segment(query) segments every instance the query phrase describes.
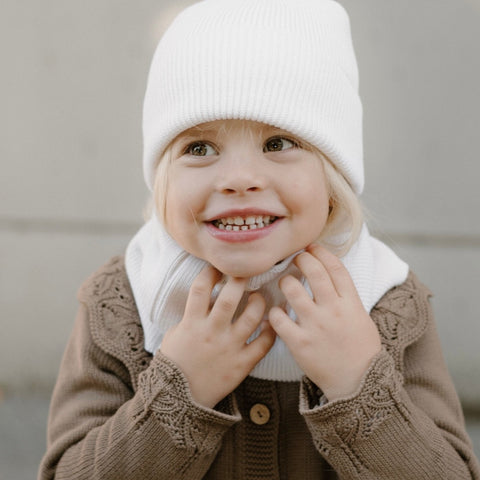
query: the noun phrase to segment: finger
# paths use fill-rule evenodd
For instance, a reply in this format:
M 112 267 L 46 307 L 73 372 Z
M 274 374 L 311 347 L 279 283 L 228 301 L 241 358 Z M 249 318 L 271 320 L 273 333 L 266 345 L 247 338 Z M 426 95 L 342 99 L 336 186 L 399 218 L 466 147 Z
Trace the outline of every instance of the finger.
M 221 273 L 209 264 L 208 266 L 204 267 L 194 280 L 190 288 L 186 303 L 184 318 L 187 320 L 193 318 L 197 318 L 199 315 L 206 316 L 208 313 L 212 291 L 215 285 L 221 278 Z
M 221 290 L 211 310 L 210 317 L 214 322 L 223 323 L 231 321 L 241 299 L 245 290 L 248 279 L 229 277 Z
M 284 342 L 289 348 L 297 334 L 300 328 L 281 308 L 277 307 L 273 307 L 269 312 L 268 319 L 269 317 L 269 322 L 273 329 L 276 333 Z
M 333 285 L 336 291 L 340 297 L 344 297 L 350 295 L 352 291 L 356 292 L 356 289 L 352 279 L 348 271 L 338 257 L 330 252 L 325 248 L 317 244 L 313 244 L 307 247 L 307 251 L 310 253 L 322 263 L 329 275 Z
M 246 342 L 250 336 L 254 333 L 262 321 L 265 309 L 265 299 L 258 293 L 254 293 L 249 296 L 247 305 L 242 313 L 235 322 L 234 329 L 237 333 L 242 341 Z
M 248 362 L 251 370 L 270 350 L 273 346 L 276 338 L 276 334 L 274 330 L 268 321 L 262 323 L 262 329 L 260 335 L 246 346 L 244 350 L 245 353 L 248 357 Z
M 280 279 L 279 284 L 280 289 L 283 293 L 286 299 L 297 315 L 299 324 L 302 323 L 303 319 L 308 318 L 314 313 L 315 304 L 314 302 L 301 282 L 291 275 L 288 275 Z
M 323 264 L 313 254 L 305 252 L 299 255 L 295 259 L 295 263 L 306 278 L 311 289 L 315 302 L 319 304 L 326 300 L 339 296 L 328 272 Z

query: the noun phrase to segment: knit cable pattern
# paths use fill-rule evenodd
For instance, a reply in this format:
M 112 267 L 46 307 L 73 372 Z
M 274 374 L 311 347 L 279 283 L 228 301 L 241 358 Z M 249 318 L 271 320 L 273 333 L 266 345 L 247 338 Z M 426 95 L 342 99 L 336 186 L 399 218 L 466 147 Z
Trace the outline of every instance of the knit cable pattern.
M 211 453 L 217 449 L 225 430 L 241 418 L 238 414 L 234 416 L 203 408 L 192 400 L 186 378 L 176 365 L 159 352 L 149 368 L 140 375 L 139 387 L 145 399 L 146 406 L 170 435 L 174 443 L 178 448 L 187 449 L 197 452 Z M 233 400 L 227 407 L 233 415 L 235 407 Z
M 138 313 L 130 286 L 125 273 L 123 257 L 118 256 L 112 258 L 102 270 L 93 274 L 83 285 L 77 295 L 80 302 L 85 304 L 89 312 L 90 326 L 93 339 L 101 348 L 127 366 L 134 390 L 136 390 L 138 375 L 148 366 L 153 356 L 143 349 L 143 334 Z
M 430 308 L 429 297 L 433 294 L 425 287 L 419 289 L 420 282 L 411 271 L 406 280 L 401 286 L 395 287 L 388 292 L 388 302 L 383 297 L 371 312 L 371 316 L 377 326 L 384 347 L 394 360 L 396 369 L 403 373 L 403 357 L 406 348 L 417 340 L 426 331 Z
M 401 409 L 398 392 L 402 382 L 400 374 L 396 371 L 392 359 L 385 350 L 381 351 L 373 361 L 358 392 L 350 397 L 327 404 L 323 407 L 315 408 L 311 410 L 301 409 L 309 425 L 317 449 L 327 459 L 333 449 L 341 448 L 349 455 L 352 462 L 359 470 L 362 466 L 362 462 L 355 456 L 351 446 L 360 440 L 365 440 L 386 420 L 391 416 L 394 410 Z

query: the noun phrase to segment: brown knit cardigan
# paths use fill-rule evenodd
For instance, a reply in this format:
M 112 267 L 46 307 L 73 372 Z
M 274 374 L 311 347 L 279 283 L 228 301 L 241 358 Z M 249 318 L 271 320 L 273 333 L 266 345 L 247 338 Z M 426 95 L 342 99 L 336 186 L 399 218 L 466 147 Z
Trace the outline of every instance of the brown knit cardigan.
M 183 479 L 254 480 L 292 479 L 297 480 L 367 479 L 444 480 L 480 479 L 480 470 L 465 429 L 461 408 L 442 356 L 428 299 L 430 293 L 411 272 L 404 284 L 391 290 L 378 303 L 370 314 L 379 328 L 384 348 L 373 360 L 357 392 L 352 396 L 319 406 L 321 393 L 306 377 L 300 382 L 267 381 L 249 377 L 213 410 L 194 403 L 185 377 L 177 367 L 159 352 L 153 357 L 143 349 L 143 332 L 122 258 L 118 256 L 89 278 L 79 291 L 80 308 L 62 362 L 51 404 L 48 428 L 48 448 L 40 467 L 38 479 L 113 480 Z M 252 416 L 251 407 L 259 404 L 269 419 L 265 424 Z

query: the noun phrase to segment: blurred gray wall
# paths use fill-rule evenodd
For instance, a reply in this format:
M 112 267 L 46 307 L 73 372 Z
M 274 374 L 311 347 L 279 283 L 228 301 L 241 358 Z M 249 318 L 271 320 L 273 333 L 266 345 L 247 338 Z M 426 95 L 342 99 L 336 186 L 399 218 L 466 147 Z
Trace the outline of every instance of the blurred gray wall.
M 8 390 L 49 389 L 53 385 L 61 355 L 77 309 L 75 294 L 82 280 L 114 254 L 120 254 L 142 221 L 142 209 L 147 197 L 141 174 L 141 108 L 149 63 L 159 36 L 176 11 L 190 2 L 144 0 L 137 2 L 118 0 L 67 2 L 60 0 L 6 0 L 0 8 L 1 175 L 0 186 L 0 388 Z M 477 192 L 480 175 L 478 140 L 480 136 L 480 0 L 342 0 L 352 19 L 354 40 L 359 61 L 365 114 L 365 141 L 367 185 L 364 201 L 370 212 L 372 229 L 397 250 L 435 294 L 434 303 L 447 362 L 466 407 L 480 410 L 479 300 L 480 272 L 480 198 Z

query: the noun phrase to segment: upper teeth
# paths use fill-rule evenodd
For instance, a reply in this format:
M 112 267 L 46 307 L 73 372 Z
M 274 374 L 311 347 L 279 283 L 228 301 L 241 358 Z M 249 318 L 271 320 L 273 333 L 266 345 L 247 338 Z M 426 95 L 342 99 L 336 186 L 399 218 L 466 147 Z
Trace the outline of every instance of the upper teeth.
M 215 226 L 221 229 L 237 231 L 242 230 L 247 230 L 252 229 L 261 228 L 270 224 L 275 221 L 277 217 L 273 217 L 269 215 L 253 215 L 245 217 L 238 216 L 221 218 L 213 222 Z

